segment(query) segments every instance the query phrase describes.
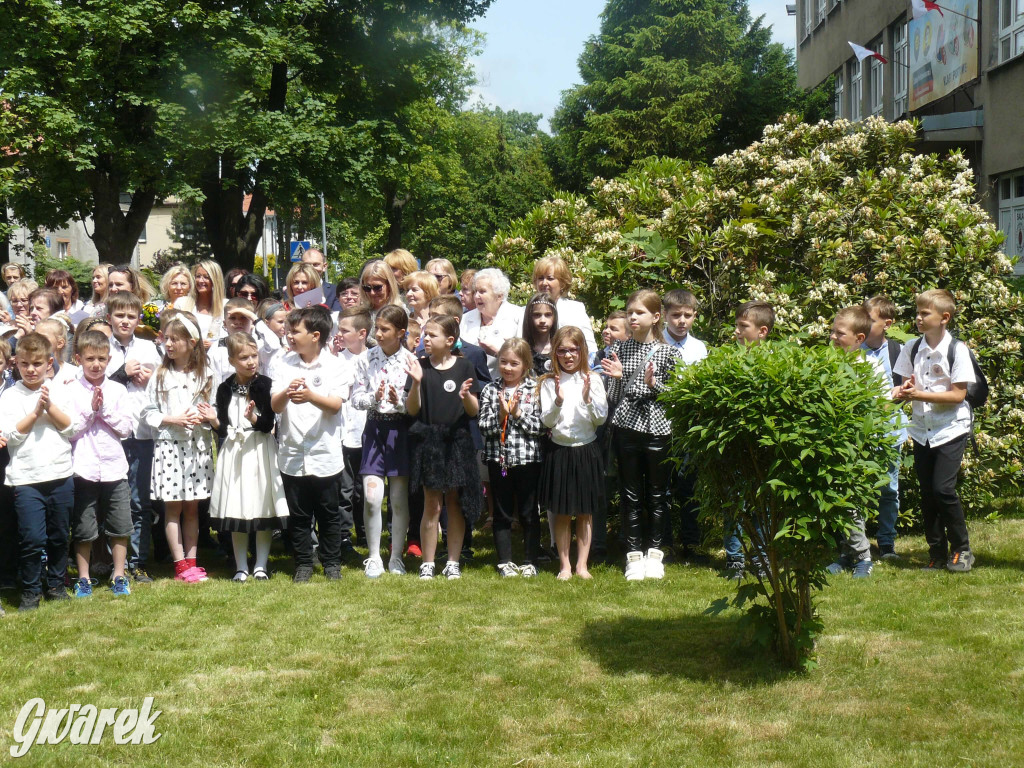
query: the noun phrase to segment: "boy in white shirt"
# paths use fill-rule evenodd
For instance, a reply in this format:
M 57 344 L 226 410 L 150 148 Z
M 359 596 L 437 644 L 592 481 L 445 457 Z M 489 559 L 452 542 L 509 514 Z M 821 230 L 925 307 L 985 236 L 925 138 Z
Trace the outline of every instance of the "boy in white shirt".
M 292 310 L 288 318 L 288 340 L 291 351 L 274 358 L 272 365 L 271 407 L 280 416 L 278 433 L 280 468 L 290 515 L 289 529 L 296 566 L 293 581 L 297 583 L 309 582 L 313 568 L 312 524 L 317 521 L 319 554 L 327 580 L 341 579 L 341 513 L 339 501 L 340 476 L 344 468 L 344 459 L 337 447 L 342 444 L 342 403 L 349 397 L 353 375 L 351 364 L 325 350 L 333 325 L 329 312 L 320 305 Z
M 161 362 L 162 356 L 153 342 L 134 336 L 143 312 L 142 302 L 133 292 L 119 291 L 106 297 L 107 318 L 112 330 L 110 341 L 110 359 L 107 369 L 109 379 L 126 386 L 129 407 L 134 427 L 132 436 L 126 437 L 122 443 L 128 465 L 128 479 L 133 527 L 128 558 L 128 572 L 136 582 L 147 583 L 153 581 L 146 571 L 150 549 L 153 509 L 151 497 L 151 478 L 155 434 L 138 416 L 148 401 L 146 390 L 150 378 Z M 165 306 L 160 319 L 164 320 L 170 309 Z
M 349 554 L 353 548 L 352 532 L 354 526 L 360 539 L 362 537 L 363 501 L 362 477 L 359 472 L 361 463 L 362 435 L 366 420 L 367 411 L 354 408 L 348 399 L 343 403 L 342 410 L 344 427 L 342 445 L 344 468 L 341 478 L 340 495 L 342 518 L 342 554 Z M 354 370 L 356 361 L 365 357 L 367 337 L 371 326 L 371 319 L 365 309 L 357 306 L 342 310 L 339 317 L 337 336 L 342 347 L 338 357 L 349 362 Z
M 947 327 L 956 310 L 955 301 L 948 291 L 937 289 L 919 294 L 916 298 L 918 330 L 923 334 L 921 338 L 904 346 L 893 371 L 904 378 L 903 384 L 891 390 L 894 399 L 912 402 L 912 413 L 908 433 L 913 441 L 915 468 L 921 491 L 922 514 L 929 551 L 929 563 L 925 570 L 971 571 L 974 561 L 962 506 L 956 488 L 958 473 L 973 421 L 970 405 L 965 402 L 968 384 L 977 382 L 968 347 L 949 335 Z
M 236 372 L 229 360 L 227 348 L 227 337 L 234 333 L 252 334 L 257 315 L 252 309 L 252 303 L 244 298 L 237 297 L 228 300 L 224 306 L 224 324 L 225 336 L 213 342 L 208 352 L 208 360 L 213 380 L 214 390 Z
M 44 590 L 48 600 L 70 600 L 65 585 L 69 544 L 69 529 L 73 498 L 71 436 L 71 420 L 63 409 L 58 390 L 52 391 L 46 377 L 53 360 L 52 344 L 45 336 L 32 332 L 21 338 L 15 357 L 22 379 L 0 397 L 0 433 L 7 442 L 12 457 L 6 473 L 5 484 L 14 488 L 15 509 L 21 540 L 20 568 L 22 591 L 19 611 L 38 609 Z M 43 575 L 44 560 L 46 567 L 45 585 Z

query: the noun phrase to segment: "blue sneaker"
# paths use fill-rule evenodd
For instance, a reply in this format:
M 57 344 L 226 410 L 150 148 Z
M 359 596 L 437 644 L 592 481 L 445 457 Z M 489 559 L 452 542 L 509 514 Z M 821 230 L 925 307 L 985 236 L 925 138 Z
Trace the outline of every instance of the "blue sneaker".
M 95 580 L 84 578 L 80 578 L 75 582 L 74 589 L 74 598 L 84 598 L 91 597 L 93 593 L 92 587 Z
M 125 576 L 120 576 L 115 578 L 113 585 L 111 588 L 115 596 L 126 596 L 131 594 L 131 592 L 128 580 Z
M 860 560 L 854 565 L 853 572 L 853 578 L 870 578 L 873 568 L 873 564 L 871 560 Z

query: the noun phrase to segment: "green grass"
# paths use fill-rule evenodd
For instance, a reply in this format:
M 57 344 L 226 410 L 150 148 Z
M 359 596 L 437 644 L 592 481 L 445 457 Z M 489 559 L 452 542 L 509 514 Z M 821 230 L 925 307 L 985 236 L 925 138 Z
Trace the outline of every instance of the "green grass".
M 412 576 L 369 581 L 352 568 L 338 584 L 293 585 L 282 574 L 269 583 L 180 585 L 163 579 L 119 601 L 107 593 L 74 604 L 46 605 L 29 616 L 9 612 L 0 622 L 0 762 L 7 762 L 15 718 L 26 700 L 39 695 L 55 706 L 89 702 L 99 707 L 140 706 L 143 696 L 154 695 L 162 739 L 150 746 L 37 745 L 20 762 L 27 765 L 284 766 L 318 763 L 343 766 L 851 766 L 1024 765 L 1024 521 L 972 524 L 977 570 L 964 576 L 915 570 L 925 553 L 920 537 L 900 540 L 905 567 L 878 566 L 866 583 L 839 576 L 817 601 L 826 628 L 819 644 L 819 668 L 803 676 L 784 673 L 752 647 L 735 647 L 737 612 L 709 618 L 702 611 L 731 588 L 711 570 L 671 565 L 664 583 L 626 584 L 618 570 L 597 567 L 593 583 L 557 583 L 550 571 L 532 581 L 498 579 L 488 559 L 467 570 L 461 582 L 421 583 Z

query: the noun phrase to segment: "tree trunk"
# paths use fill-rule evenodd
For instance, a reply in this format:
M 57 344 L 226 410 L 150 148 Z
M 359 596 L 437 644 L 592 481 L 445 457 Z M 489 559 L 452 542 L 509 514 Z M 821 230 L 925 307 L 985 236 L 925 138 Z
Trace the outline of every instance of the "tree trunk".
M 117 172 L 110 169 L 110 158 L 100 158 L 92 174 L 90 186 L 92 191 L 94 232 L 91 237 L 97 249 L 99 261 L 120 264 L 130 263 L 134 252 L 157 198 L 156 190 L 152 189 L 137 189 L 132 192 L 128 212 L 123 212 L 121 206 L 121 195 L 125 185 Z
M 385 247 L 385 251 L 391 251 L 402 247 L 403 221 L 403 214 L 404 206 L 411 200 L 409 195 L 400 198 L 398 195 L 397 184 L 385 186 L 385 198 L 388 202 L 388 207 L 386 213 L 389 226 Z
M 0 200 L 0 264 L 6 263 L 10 261 L 10 232 L 9 227 L 10 223 L 6 204 L 6 200 Z

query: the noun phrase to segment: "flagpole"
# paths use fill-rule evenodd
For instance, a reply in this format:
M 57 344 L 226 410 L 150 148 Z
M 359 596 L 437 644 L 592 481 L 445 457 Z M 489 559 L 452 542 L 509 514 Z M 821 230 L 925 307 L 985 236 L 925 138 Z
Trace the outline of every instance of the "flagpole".
M 943 10 L 962 17 L 978 24 L 979 20 L 978 18 L 971 17 L 963 13 L 947 7 L 943 6 L 936 6 Z

